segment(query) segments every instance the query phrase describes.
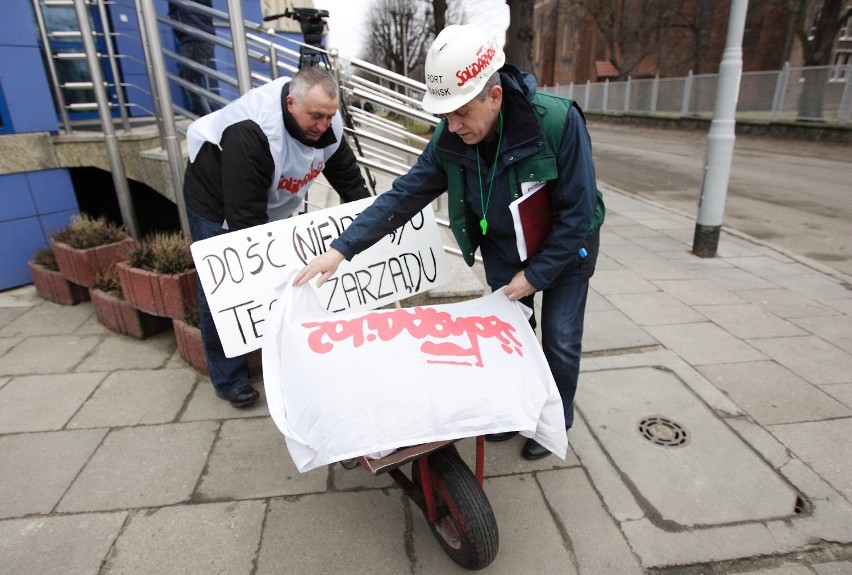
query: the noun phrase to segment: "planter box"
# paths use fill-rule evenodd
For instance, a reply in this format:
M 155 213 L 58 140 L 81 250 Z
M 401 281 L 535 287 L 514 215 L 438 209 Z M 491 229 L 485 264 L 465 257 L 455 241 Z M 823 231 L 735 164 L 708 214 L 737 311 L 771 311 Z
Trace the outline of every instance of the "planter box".
M 260 349 L 247 353 L 247 362 L 249 377 L 252 378 L 263 374 L 262 365 L 262 353 Z
M 209 375 L 200 328 L 191 325 L 180 319 L 173 319 L 172 321 L 179 353 L 186 363 L 204 375 Z M 261 350 L 256 350 L 247 354 L 249 378 L 262 374 L 262 357 Z
M 167 318 L 154 316 L 137 310 L 132 304 L 112 293 L 103 291 L 92 287 L 89 292 L 97 318 L 108 330 L 138 339 L 143 339 L 162 332 L 171 327 L 171 321 Z
M 113 243 L 86 249 L 79 249 L 73 248 L 64 243 L 51 239 L 51 244 L 60 272 L 68 281 L 88 288 L 93 286 L 97 275 L 104 275 L 118 262 L 126 259 L 128 253 L 135 245 L 135 240 L 128 236 L 126 239 Z
M 168 275 L 148 271 L 130 266 L 127 260 L 116 264 L 124 297 L 137 309 L 146 313 L 157 316 L 183 320 L 187 310 L 197 307 L 197 274 L 195 269 L 178 274 Z
M 209 375 L 200 329 L 187 323 L 181 319 L 173 318 L 172 320 L 177 346 L 181 357 L 192 367 L 204 375 Z
M 39 265 L 33 261 L 29 261 L 28 266 L 37 294 L 44 299 L 62 305 L 75 305 L 81 302 L 89 300 L 89 291 L 84 287 L 70 282 L 58 271 L 54 271 Z

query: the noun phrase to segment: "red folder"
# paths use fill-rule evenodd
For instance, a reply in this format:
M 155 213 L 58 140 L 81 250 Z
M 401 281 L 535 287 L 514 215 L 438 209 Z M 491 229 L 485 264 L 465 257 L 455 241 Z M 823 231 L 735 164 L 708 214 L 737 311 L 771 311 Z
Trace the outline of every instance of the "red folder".
M 550 233 L 552 221 L 549 187 L 545 182 L 540 186 L 514 201 L 510 205 L 514 223 L 518 249 L 521 260 L 524 261 L 537 252 Z

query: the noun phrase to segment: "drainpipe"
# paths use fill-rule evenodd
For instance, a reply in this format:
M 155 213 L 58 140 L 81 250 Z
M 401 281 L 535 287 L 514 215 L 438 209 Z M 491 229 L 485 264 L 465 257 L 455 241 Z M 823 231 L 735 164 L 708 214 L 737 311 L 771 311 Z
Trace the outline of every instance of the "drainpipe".
M 151 48 L 150 53 L 154 83 L 151 88 L 159 102 L 162 118 L 163 140 L 167 156 L 175 203 L 178 209 L 182 230 L 185 237 L 190 238 L 190 234 L 183 194 L 183 174 L 184 162 L 180 144 L 178 139 L 172 99 L 167 76 L 165 63 L 162 51 L 155 48 L 162 45 L 155 10 L 152 2 L 145 0 L 137 0 L 137 10 L 141 12 L 148 44 Z
M 128 182 L 125 173 L 118 142 L 113 125 L 106 91 L 104 78 L 96 51 L 92 29 L 90 25 L 87 7 L 85 0 L 74 0 L 74 4 L 91 78 L 95 97 L 98 107 L 101 124 L 104 135 L 108 159 L 124 225 L 128 232 L 133 238 L 138 239 L 139 233 Z
M 692 253 L 700 257 L 716 257 L 734 149 L 735 133 L 735 118 L 742 68 L 742 42 L 748 5 L 748 0 L 732 0 L 731 4 L 726 45 L 720 66 L 714 115 L 708 135 L 708 144 L 699 195 L 698 215 L 695 229 Z

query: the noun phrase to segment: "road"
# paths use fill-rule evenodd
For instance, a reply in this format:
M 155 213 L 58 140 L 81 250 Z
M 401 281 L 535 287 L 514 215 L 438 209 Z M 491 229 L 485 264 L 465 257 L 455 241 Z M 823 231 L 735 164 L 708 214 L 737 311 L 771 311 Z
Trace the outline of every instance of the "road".
M 852 277 L 852 145 L 752 136 L 737 136 L 734 157 L 726 200 L 723 227 L 743 232 L 794 253 L 816 261 Z M 590 118 L 589 123 L 598 180 L 607 184 L 678 210 L 693 217 L 697 215 L 698 187 L 707 144 L 707 133 L 703 131 L 655 128 L 611 124 Z

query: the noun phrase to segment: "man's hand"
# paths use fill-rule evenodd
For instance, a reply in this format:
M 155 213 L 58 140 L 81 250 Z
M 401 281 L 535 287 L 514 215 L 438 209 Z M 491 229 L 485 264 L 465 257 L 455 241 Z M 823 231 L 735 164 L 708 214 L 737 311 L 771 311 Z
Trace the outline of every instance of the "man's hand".
M 536 289 L 527 280 L 522 270 L 514 276 L 509 285 L 504 288 L 504 290 L 509 300 L 515 301 L 535 293 Z
M 345 258 L 339 251 L 332 248 L 326 252 L 315 258 L 306 265 L 296 276 L 293 283 L 298 287 L 309 281 L 318 274 L 321 274 L 317 282 L 317 287 L 321 286 L 326 281 L 335 273 L 339 265 Z

